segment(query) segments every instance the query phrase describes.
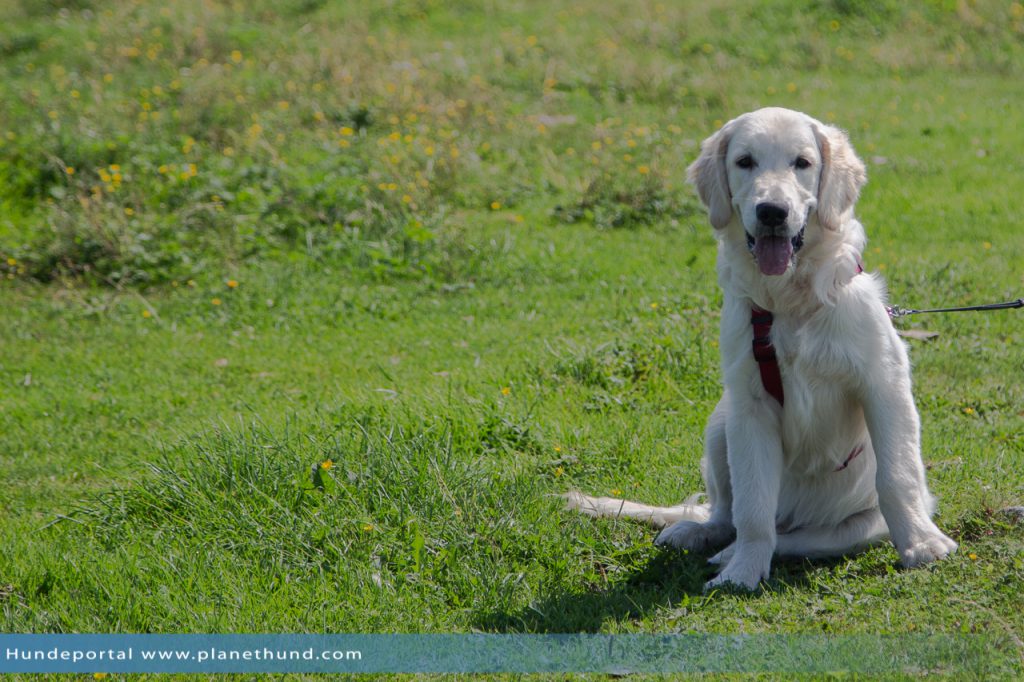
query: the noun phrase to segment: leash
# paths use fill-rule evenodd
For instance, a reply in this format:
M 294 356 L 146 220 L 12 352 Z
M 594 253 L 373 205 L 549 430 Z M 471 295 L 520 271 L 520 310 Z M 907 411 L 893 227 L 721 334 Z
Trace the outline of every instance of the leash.
M 886 308 L 890 318 L 895 319 L 910 315 L 930 313 L 964 312 L 973 311 L 983 311 L 1024 308 L 1024 298 L 1015 299 L 1017 300 L 1000 303 L 971 306 L 929 309 L 920 310 L 903 308 L 899 306 L 890 306 Z

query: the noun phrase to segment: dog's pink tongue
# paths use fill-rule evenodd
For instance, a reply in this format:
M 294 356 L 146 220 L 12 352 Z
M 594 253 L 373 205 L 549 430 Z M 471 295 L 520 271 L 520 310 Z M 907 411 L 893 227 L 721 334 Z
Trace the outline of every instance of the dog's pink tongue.
M 793 254 L 792 242 L 786 237 L 761 237 L 756 240 L 754 248 L 754 255 L 761 272 L 766 275 L 781 275 L 785 273 Z

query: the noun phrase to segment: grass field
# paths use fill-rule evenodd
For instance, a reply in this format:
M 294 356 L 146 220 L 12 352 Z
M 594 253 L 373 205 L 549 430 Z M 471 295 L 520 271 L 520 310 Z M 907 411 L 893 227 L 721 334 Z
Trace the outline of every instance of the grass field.
M 1024 503 L 1024 316 L 1017 311 L 921 318 L 899 324 L 941 332 L 911 348 L 930 486 L 940 499 L 938 524 L 961 544 L 956 556 L 922 570 L 901 571 L 890 545 L 831 562 L 777 562 L 764 592 L 751 596 L 700 591 L 712 572 L 700 557 L 656 550 L 646 527 L 561 514 L 556 494 L 572 489 L 668 504 L 699 490 L 702 426 L 719 395 L 714 237 L 683 173 L 702 139 L 733 115 L 770 103 L 799 109 L 847 129 L 870 172 L 858 212 L 869 233 L 866 267 L 887 277 L 893 302 L 912 307 L 992 302 L 1019 297 L 1024 289 L 1022 79 L 1024 75 L 1024 8 L 1019 2 L 560 2 L 272 2 L 0 0 L 0 479 L 0 631 L 9 632 L 507 632 L 986 633 L 1006 641 L 987 666 L 1008 677 L 1023 658 L 1024 531 L 999 510 Z

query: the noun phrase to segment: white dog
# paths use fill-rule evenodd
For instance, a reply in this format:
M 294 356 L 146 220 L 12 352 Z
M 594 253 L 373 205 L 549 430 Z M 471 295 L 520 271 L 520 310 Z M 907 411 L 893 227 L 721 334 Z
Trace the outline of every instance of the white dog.
M 706 427 L 702 466 L 709 503 L 663 508 L 569 492 L 568 506 L 593 515 L 641 518 L 663 529 L 655 543 L 698 551 L 729 545 L 709 560 L 722 568 L 707 588 L 729 583 L 752 590 L 768 576 L 772 556 L 823 557 L 852 553 L 890 536 L 905 566 L 912 567 L 945 557 L 957 547 L 930 519 L 935 506 L 926 486 L 907 352 L 886 314 L 884 285 L 878 277 L 863 273 L 860 256 L 867 239 L 852 210 L 867 176 L 844 133 L 801 113 L 768 107 L 731 120 L 704 142 L 689 172 L 719 240 L 718 279 L 724 293 L 720 338 L 724 392 Z

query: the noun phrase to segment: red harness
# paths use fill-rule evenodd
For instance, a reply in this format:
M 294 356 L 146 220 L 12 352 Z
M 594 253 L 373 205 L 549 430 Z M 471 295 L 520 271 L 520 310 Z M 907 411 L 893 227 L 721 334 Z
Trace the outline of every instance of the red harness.
M 776 399 L 780 405 L 784 406 L 784 395 L 781 375 L 776 353 L 770 336 L 773 319 L 773 314 L 754 305 L 752 309 L 751 323 L 753 327 L 753 355 L 758 364 L 763 385 L 766 391 Z

